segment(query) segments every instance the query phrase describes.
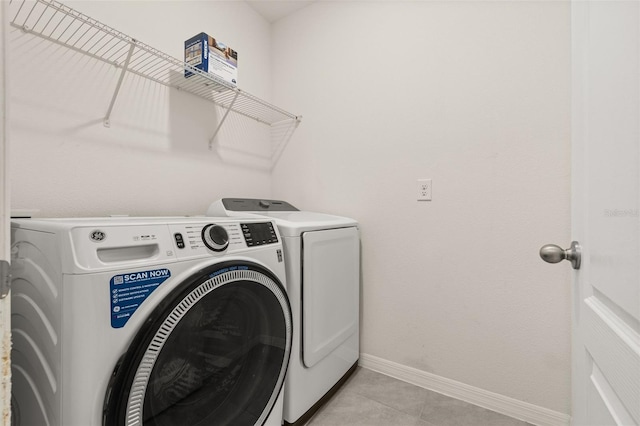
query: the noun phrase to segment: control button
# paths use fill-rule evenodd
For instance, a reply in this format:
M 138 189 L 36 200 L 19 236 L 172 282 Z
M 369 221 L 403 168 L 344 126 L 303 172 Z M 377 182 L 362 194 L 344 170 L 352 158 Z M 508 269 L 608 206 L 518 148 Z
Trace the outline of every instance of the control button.
M 176 243 L 177 247 L 180 249 L 184 249 L 185 247 L 184 239 L 183 238 L 182 234 L 178 233 L 175 233 L 174 236 Z
M 201 236 L 205 246 L 211 250 L 218 252 L 224 251 L 228 247 L 229 243 L 229 239 L 228 234 L 224 227 L 214 224 L 209 224 L 202 228 Z

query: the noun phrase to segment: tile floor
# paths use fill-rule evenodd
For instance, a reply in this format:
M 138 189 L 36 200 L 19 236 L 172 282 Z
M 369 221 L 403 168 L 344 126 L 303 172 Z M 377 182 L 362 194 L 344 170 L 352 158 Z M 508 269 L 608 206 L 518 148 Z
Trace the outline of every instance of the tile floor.
M 427 390 L 367 369 L 359 367 L 353 375 L 335 395 L 306 424 L 306 426 L 474 426 L 528 426 L 528 423 L 458 400 Z

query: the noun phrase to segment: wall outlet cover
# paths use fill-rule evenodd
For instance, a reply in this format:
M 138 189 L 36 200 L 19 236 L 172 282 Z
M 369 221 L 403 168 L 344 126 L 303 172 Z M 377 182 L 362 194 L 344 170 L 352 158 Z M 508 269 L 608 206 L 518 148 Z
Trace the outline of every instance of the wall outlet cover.
M 417 190 L 417 201 L 432 201 L 432 179 L 418 179 L 417 181 L 418 185 Z

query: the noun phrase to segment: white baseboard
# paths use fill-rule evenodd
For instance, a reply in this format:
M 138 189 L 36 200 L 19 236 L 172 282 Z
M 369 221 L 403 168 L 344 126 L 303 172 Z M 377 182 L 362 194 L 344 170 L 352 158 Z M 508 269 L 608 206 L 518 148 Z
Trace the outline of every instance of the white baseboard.
M 361 366 L 415 385 L 430 390 L 518 419 L 539 426 L 566 426 L 570 424 L 570 416 L 565 414 L 472 386 L 410 367 L 367 354 L 360 354 L 359 366 Z

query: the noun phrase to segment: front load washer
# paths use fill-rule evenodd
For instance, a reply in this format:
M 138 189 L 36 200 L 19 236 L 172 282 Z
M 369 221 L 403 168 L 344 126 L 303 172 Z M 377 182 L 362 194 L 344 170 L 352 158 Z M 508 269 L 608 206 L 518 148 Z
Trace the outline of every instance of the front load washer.
M 12 221 L 12 358 L 14 423 L 20 426 L 93 426 L 258 425 L 278 426 L 282 423 L 283 386 L 292 340 L 292 319 L 285 287 L 286 283 L 281 238 L 273 222 L 267 219 L 191 218 L 107 218 L 103 219 L 28 219 Z
M 285 254 L 287 289 L 292 308 L 294 330 L 291 363 L 285 380 L 284 409 L 284 424 L 304 424 L 313 414 L 340 386 L 356 368 L 359 357 L 359 302 L 360 256 L 358 223 L 352 219 L 319 213 L 300 211 L 285 201 L 225 198 L 212 203 L 207 212 L 207 216 L 231 216 L 253 214 L 266 219 L 274 220 L 282 236 Z

